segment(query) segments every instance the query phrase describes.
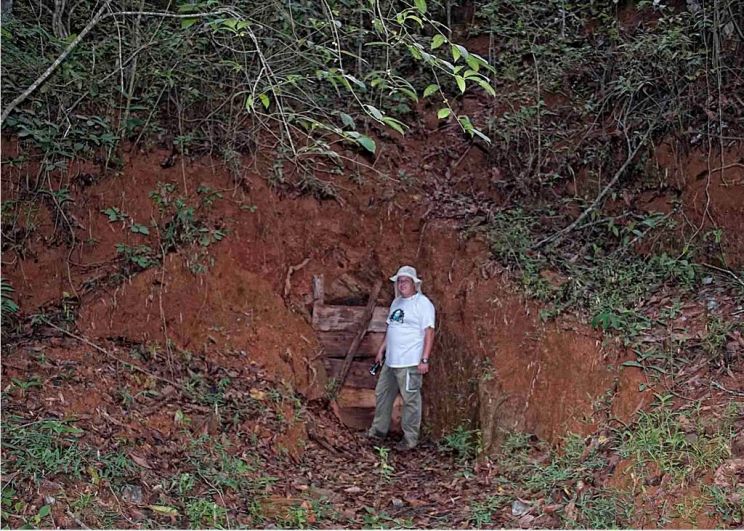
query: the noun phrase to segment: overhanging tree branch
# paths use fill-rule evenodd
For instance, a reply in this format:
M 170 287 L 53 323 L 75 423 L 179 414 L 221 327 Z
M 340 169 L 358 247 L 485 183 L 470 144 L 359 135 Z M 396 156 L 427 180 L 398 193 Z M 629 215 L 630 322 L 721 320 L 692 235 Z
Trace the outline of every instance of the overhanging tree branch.
M 213 12 L 182 14 L 178 14 L 163 12 L 137 11 L 123 11 L 106 13 L 112 0 L 106 0 L 94 16 L 85 27 L 57 58 L 30 86 L 8 104 L 0 116 L 0 126 L 4 123 L 9 114 L 39 88 L 66 59 L 69 55 L 87 35 L 94 28 L 102 21 L 107 18 L 121 16 L 159 17 L 180 19 L 191 18 L 202 18 L 231 12 L 229 9 L 219 9 Z

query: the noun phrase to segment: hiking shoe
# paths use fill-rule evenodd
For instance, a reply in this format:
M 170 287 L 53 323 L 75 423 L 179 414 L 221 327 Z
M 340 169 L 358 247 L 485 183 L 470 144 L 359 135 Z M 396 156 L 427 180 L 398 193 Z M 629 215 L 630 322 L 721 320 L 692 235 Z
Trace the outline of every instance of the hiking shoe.
M 410 445 L 405 439 L 401 439 L 394 447 L 396 451 L 405 452 L 412 450 L 417 446 L 415 445 Z
M 383 440 L 386 436 L 386 434 L 384 434 L 376 430 L 371 429 L 366 433 L 366 437 L 371 440 L 375 441 L 379 441 Z

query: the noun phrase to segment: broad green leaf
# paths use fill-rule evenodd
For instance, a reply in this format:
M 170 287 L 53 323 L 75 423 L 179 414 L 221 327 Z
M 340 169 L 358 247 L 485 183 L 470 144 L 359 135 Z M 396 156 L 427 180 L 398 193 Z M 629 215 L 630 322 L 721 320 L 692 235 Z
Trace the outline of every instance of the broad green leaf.
M 397 89 L 410 98 L 413 102 L 418 102 L 418 97 L 415 91 L 405 87 L 401 87 Z
M 350 128 L 354 129 L 356 128 L 354 120 L 350 115 L 346 113 L 340 112 L 339 114 L 343 125 Z
M 467 69 L 463 74 L 463 77 L 466 79 L 476 76 L 478 76 L 477 72 L 471 69 Z
M 415 5 L 419 12 L 423 14 L 425 13 L 427 9 L 427 5 L 426 0 L 415 0 Z
M 436 92 L 439 88 L 439 86 L 435 84 L 429 84 L 425 89 L 423 93 L 423 97 L 425 98 L 431 95 Z
M 265 109 L 268 109 L 270 105 L 270 101 L 269 97 L 266 93 L 262 93 L 258 96 Z
M 147 226 L 139 224 L 133 223 L 130 229 L 132 233 L 137 233 L 145 235 L 149 235 L 149 230 Z
M 437 115 L 438 119 L 442 119 L 446 118 L 451 114 L 451 110 L 448 108 L 442 108 L 438 110 Z
M 458 61 L 461 56 L 461 54 L 459 48 L 455 45 L 451 45 L 451 51 L 454 62 Z
M 376 120 L 381 121 L 383 116 L 383 115 L 377 108 L 369 104 L 364 106 L 367 112 L 373 116 Z
M 486 135 L 476 128 L 473 128 L 473 129 L 472 133 L 476 135 L 483 140 L 489 144 L 491 143 L 491 139 Z
M 352 89 L 351 85 L 349 81 L 346 77 L 334 75 L 333 77 L 339 80 L 348 91 L 352 91 Z
M 454 71 L 455 67 L 453 64 L 448 61 L 443 59 L 439 59 L 440 64 L 445 66 L 446 67 L 451 71 Z
M 349 74 L 344 74 L 344 77 L 349 80 L 362 89 L 366 89 L 366 84 L 361 81 L 355 77 Z
M 480 63 L 475 55 L 470 55 L 466 57 L 466 61 L 468 65 L 472 70 L 476 72 L 478 71 L 480 67 Z
M 437 34 L 433 37 L 431 45 L 431 49 L 434 50 L 438 48 L 444 44 L 447 40 L 445 36 L 441 34 Z
M 198 20 L 197 18 L 183 18 L 185 19 L 181 19 L 181 23 L 180 24 L 182 29 L 187 29 L 195 24 Z
M 475 77 L 475 81 L 490 95 L 495 97 L 495 91 L 494 89 L 489 82 L 484 79 L 480 77 L 476 78 Z
M 468 116 L 461 116 L 457 118 L 459 122 L 460 123 L 464 130 L 472 136 L 474 128 Z
M 404 124 L 398 120 L 387 116 L 383 118 L 383 122 L 390 127 L 401 134 L 401 135 L 405 134 L 404 129 Z
M 414 46 L 409 45 L 408 47 L 409 51 L 414 58 L 418 60 L 421 60 L 422 58 L 420 50 L 419 50 Z
M 164 515 L 171 516 L 178 516 L 178 509 L 169 506 L 157 505 L 148 505 L 147 507 L 153 511 Z
M 369 137 L 365 135 L 360 135 L 357 139 L 358 144 L 365 148 L 368 151 L 373 154 L 376 152 L 376 145 L 374 140 Z
M 423 28 L 423 22 L 421 18 L 415 15 L 408 15 L 405 20 L 413 20 L 418 23 L 421 28 Z
M 464 93 L 466 89 L 466 86 L 465 81 L 463 77 L 459 75 L 455 75 L 455 80 L 462 94 L 463 93 Z
M 254 100 L 254 99 L 253 95 L 249 95 L 246 99 L 245 104 L 245 109 L 249 112 L 253 110 Z
M 40 508 L 40 509 L 38 513 L 38 517 L 40 518 L 44 518 L 47 516 L 51 513 L 51 509 L 50 505 L 45 505 Z
M 101 210 L 101 213 L 105 214 L 108 218 L 109 222 L 114 222 L 124 218 L 124 216 L 118 208 L 114 207 L 111 207 L 106 209 Z
M 474 53 L 470 53 L 469 57 L 474 57 L 481 66 L 495 74 L 496 70 L 488 63 L 488 61 L 479 55 Z

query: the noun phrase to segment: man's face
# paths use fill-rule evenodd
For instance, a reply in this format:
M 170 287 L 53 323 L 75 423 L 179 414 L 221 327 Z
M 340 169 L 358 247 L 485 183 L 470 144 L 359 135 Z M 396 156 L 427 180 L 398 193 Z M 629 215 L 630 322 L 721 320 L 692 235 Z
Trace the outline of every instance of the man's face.
M 403 297 L 407 298 L 411 296 L 415 293 L 415 288 L 414 281 L 410 277 L 404 276 L 399 276 L 396 282 L 399 291 Z

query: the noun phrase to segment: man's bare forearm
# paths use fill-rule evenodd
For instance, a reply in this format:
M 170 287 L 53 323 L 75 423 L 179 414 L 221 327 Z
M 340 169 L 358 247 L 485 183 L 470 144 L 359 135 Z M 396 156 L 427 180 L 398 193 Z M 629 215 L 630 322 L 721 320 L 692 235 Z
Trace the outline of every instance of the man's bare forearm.
M 377 362 L 381 362 L 383 358 L 386 348 L 386 334 L 384 334 L 382 340 L 382 342 L 378 350 L 375 360 Z
M 425 332 L 423 352 L 422 359 L 429 359 L 432 351 L 434 336 L 434 328 L 427 328 Z

